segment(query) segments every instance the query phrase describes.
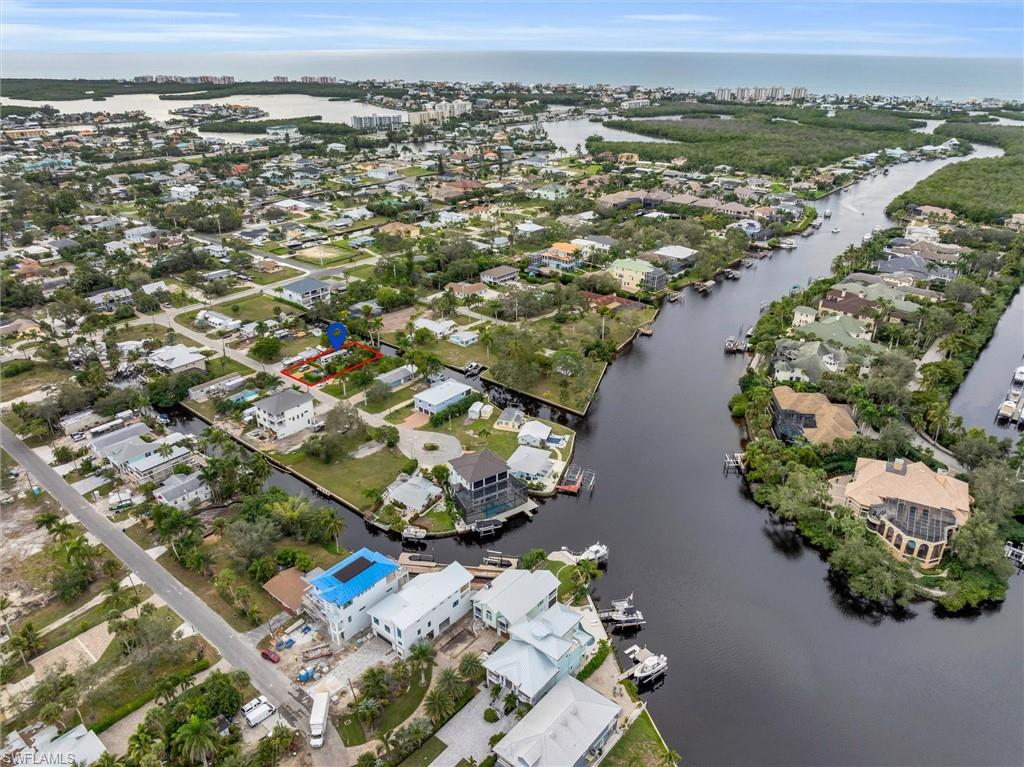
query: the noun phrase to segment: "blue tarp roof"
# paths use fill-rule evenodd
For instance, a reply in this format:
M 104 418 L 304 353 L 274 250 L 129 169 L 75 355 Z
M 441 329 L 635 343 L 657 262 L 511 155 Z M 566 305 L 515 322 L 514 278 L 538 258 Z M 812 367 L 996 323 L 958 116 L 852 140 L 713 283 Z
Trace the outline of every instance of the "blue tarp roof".
M 323 599 L 342 605 L 371 588 L 375 584 L 399 568 L 398 565 L 387 556 L 363 547 L 312 580 L 311 584 Z

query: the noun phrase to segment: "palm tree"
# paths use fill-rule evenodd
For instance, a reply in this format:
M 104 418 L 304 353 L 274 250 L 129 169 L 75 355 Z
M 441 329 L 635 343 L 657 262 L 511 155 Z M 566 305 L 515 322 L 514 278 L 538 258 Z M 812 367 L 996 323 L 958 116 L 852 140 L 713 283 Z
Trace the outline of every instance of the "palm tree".
M 676 767 L 681 760 L 681 755 L 677 752 L 671 749 L 669 749 L 662 753 L 661 762 L 662 767 Z
M 419 668 L 421 675 L 420 687 L 426 685 L 426 671 L 433 663 L 435 652 L 433 646 L 426 642 L 421 641 L 413 645 L 410 649 L 408 659 L 413 665 Z
M 159 739 L 148 730 L 144 724 L 139 724 L 135 731 L 129 738 L 127 755 L 133 763 L 139 764 L 145 756 L 149 754 L 162 752 L 163 748 L 163 741 Z
M 354 709 L 356 716 L 362 720 L 369 726 L 372 721 L 380 712 L 383 706 L 380 700 L 376 698 L 365 696 L 356 703 Z
M 338 514 L 331 512 L 329 516 L 325 516 L 323 521 L 322 530 L 323 534 L 330 537 L 334 540 L 336 551 L 341 551 L 340 538 L 345 529 L 345 525 L 344 521 Z
M 208 765 L 208 759 L 216 750 L 218 742 L 218 736 L 212 720 L 202 718 L 193 714 L 174 734 L 172 741 L 175 751 L 185 758 L 192 762 L 201 761 L 204 767 Z
M 22 649 L 31 656 L 37 654 L 41 647 L 41 638 L 37 631 L 31 622 L 27 622 L 21 629 L 12 639 Z
M 361 692 L 368 697 L 381 699 L 385 698 L 388 692 L 389 684 L 389 675 L 386 669 L 381 666 L 375 666 L 366 670 L 362 675 L 360 681 Z
M 576 577 L 578 581 L 582 586 L 586 586 L 597 577 L 600 573 L 597 563 L 591 559 L 584 559 L 577 562 L 576 567 Z
M 158 700 L 162 700 L 163 704 L 168 704 L 175 696 L 177 689 L 177 680 L 169 676 L 157 682 L 154 688 Z
M 12 603 L 8 594 L 2 593 L 0 596 L 0 621 L 3 625 L 5 633 L 9 636 L 11 635 L 10 627 L 6 615 L 6 610 L 10 608 Z
M 390 762 L 391 760 L 394 749 L 399 746 L 399 739 L 391 728 L 380 733 L 378 737 L 382 744 L 388 761 Z
M 427 693 L 424 702 L 424 709 L 427 714 L 435 725 L 438 726 L 449 719 L 454 712 L 456 702 L 439 687 L 435 687 Z
M 124 761 L 119 757 L 109 752 L 104 752 L 93 762 L 91 764 L 97 767 L 124 767 Z
M 406 728 L 406 737 L 418 748 L 431 736 L 432 730 L 429 721 L 421 717 L 416 717 Z
M 468 652 L 460 658 L 458 666 L 459 673 L 467 683 L 478 678 L 483 674 L 484 668 L 478 654 L 473 652 Z
M 440 673 L 434 688 L 441 691 L 448 697 L 453 700 L 459 700 L 466 691 L 466 684 L 455 669 L 451 668 L 444 668 Z

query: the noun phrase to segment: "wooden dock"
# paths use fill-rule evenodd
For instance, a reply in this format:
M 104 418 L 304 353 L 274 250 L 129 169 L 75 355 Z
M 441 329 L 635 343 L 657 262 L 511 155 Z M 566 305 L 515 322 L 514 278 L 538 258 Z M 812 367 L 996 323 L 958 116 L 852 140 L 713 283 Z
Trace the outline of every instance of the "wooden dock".
M 726 454 L 723 465 L 723 473 L 728 474 L 744 474 L 746 470 L 746 458 L 745 453 L 738 452 L 730 455 Z
M 439 571 L 446 567 L 448 563 L 439 563 L 410 552 L 402 552 L 398 558 L 398 563 L 411 574 L 421 574 Z M 504 566 L 500 566 L 496 564 L 484 564 L 473 566 L 465 566 L 466 570 L 473 576 L 474 580 L 493 580 L 501 573 L 509 569 L 514 569 L 518 563 L 518 559 L 513 557 L 499 557 L 498 560 L 504 563 L 509 563 Z

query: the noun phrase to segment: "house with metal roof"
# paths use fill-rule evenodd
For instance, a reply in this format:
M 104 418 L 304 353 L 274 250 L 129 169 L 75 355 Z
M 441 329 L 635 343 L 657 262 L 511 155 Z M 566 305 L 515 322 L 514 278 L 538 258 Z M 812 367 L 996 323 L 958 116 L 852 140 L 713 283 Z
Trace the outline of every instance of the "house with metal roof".
M 401 658 L 407 657 L 410 649 L 419 642 L 432 640 L 440 635 L 468 613 L 471 606 L 470 595 L 472 576 L 459 562 L 453 562 L 440 571 L 421 574 L 413 578 L 398 592 L 387 597 L 368 609 L 372 631 L 390 644 Z
M 567 676 L 555 685 L 493 748 L 500 767 L 581 767 L 594 761 L 616 729 L 620 706 L 571 676 Z
M 303 594 L 303 603 L 309 612 L 322 620 L 332 643 L 337 644 L 350 639 L 370 627 L 370 620 L 367 610 L 388 596 L 397 592 L 408 578 L 408 573 L 389 557 L 364 547 L 309 581 L 311 587 Z
M 392 370 L 381 373 L 375 376 L 374 380 L 383 383 L 391 392 L 410 382 L 417 376 L 417 371 L 414 365 L 404 365 Z
M 195 504 L 200 504 L 211 499 L 212 495 L 209 485 L 202 479 L 199 470 L 186 475 L 173 473 L 165 479 L 162 485 L 153 491 L 154 498 L 161 503 L 180 509 L 189 509 Z
M 557 602 L 535 618 L 518 623 L 511 627 L 508 641 L 491 654 L 484 662 L 487 687 L 497 685 L 506 693 L 512 690 L 526 705 L 535 705 L 558 681 L 578 671 L 589 648 L 596 646 L 596 638 L 582 627 L 582 616 L 571 608 Z
M 499 636 L 507 635 L 513 625 L 538 616 L 557 602 L 558 579 L 547 569 L 532 571 L 514 569 L 502 572 L 482 589 L 472 595 L 474 618 L 497 632 Z
M 444 490 L 425 477 L 417 475 L 412 477 L 402 472 L 396 479 L 383 493 L 382 500 L 386 503 L 393 503 L 399 505 L 410 513 L 420 513 L 433 504 L 442 494 Z
M 328 300 L 332 291 L 332 285 L 327 282 L 309 277 L 305 277 L 294 281 L 281 288 L 282 297 L 286 300 L 300 305 L 308 309 L 318 302 Z
M 290 389 L 285 389 L 258 401 L 253 405 L 255 419 L 259 426 L 272 432 L 278 440 L 313 426 L 314 420 L 314 410 L 313 399 L 310 394 Z
M 449 379 L 435 384 L 428 389 L 415 395 L 413 399 L 415 409 L 421 412 L 429 414 L 437 413 L 459 402 L 472 393 L 473 388 L 460 382 Z

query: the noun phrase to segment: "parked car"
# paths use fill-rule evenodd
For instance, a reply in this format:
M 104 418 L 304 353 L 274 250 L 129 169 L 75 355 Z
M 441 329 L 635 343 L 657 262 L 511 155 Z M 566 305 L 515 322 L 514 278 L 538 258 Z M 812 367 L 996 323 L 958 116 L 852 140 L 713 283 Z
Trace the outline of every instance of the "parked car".
M 271 662 L 276 664 L 280 661 L 280 657 L 278 653 L 274 651 L 269 649 L 262 650 L 261 656 L 265 659 Z

